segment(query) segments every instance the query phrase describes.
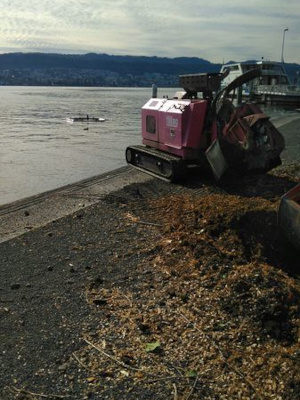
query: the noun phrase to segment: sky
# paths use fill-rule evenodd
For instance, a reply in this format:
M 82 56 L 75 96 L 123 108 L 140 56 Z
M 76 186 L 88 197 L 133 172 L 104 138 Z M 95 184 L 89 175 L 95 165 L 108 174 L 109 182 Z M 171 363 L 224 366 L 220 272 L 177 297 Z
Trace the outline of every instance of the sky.
M 300 0 L 250 0 L 246 1 L 226 0 L 54 0 L 0 0 L 1 12 L 0 37 L 0 54 L 16 52 L 37 52 L 71 54 L 83 54 L 91 52 L 115 55 L 136 55 L 166 57 L 199 57 L 215 63 L 263 58 L 267 60 L 280 61 L 283 47 L 284 62 L 300 64 Z

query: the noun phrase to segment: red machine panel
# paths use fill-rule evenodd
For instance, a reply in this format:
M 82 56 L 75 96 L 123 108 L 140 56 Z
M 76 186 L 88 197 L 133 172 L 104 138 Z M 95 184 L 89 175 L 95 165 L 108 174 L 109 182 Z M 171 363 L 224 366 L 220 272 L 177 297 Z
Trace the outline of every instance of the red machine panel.
M 206 139 L 203 135 L 203 127 L 205 119 L 207 107 L 207 101 L 203 100 L 151 99 L 142 109 L 142 127 L 143 143 L 167 152 L 178 155 L 186 159 L 194 158 L 200 148 L 206 146 Z

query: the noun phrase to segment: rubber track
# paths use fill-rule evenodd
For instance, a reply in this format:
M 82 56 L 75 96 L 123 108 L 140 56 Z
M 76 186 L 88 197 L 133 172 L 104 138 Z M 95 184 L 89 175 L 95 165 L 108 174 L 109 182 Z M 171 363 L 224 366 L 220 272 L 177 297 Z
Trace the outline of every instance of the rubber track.
M 142 167 L 142 166 L 131 163 L 129 164 L 146 173 L 163 180 L 167 182 L 172 182 L 177 180 L 181 175 L 181 170 L 183 166 L 181 158 L 177 156 L 166 153 L 162 151 L 150 148 L 145 146 L 141 146 L 137 145 L 138 146 L 131 146 L 127 148 L 141 154 L 145 154 L 156 158 L 158 162 L 160 159 L 169 163 L 172 169 L 172 174 L 171 178 L 166 177 L 157 173 Z

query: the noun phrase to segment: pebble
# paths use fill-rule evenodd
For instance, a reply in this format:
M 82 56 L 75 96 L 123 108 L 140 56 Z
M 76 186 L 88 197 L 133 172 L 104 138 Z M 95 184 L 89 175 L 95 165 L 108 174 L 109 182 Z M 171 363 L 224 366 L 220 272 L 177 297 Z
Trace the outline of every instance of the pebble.
M 11 283 L 11 288 L 12 290 L 16 290 L 20 288 L 22 286 L 18 283 L 13 283 L 12 285 Z
M 78 267 L 74 267 L 76 266 L 70 264 L 70 272 L 72 273 L 76 273 L 78 271 L 77 268 Z

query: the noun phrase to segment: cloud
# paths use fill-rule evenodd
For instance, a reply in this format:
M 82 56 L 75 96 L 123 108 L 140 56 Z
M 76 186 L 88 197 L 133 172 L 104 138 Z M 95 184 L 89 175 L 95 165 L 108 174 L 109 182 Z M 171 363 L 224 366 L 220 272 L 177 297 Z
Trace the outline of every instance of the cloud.
M 0 51 L 38 51 L 68 53 L 105 52 L 111 54 L 153 55 L 170 57 L 185 56 L 198 56 L 214 62 L 222 62 L 222 60 L 241 60 L 264 57 L 276 60 L 280 59 L 283 34 L 283 29 L 290 27 L 285 38 L 285 61 L 300 63 L 299 39 L 300 29 L 300 9 L 299 0 L 290 0 L 286 2 L 279 0 L 254 0 L 250 3 L 233 0 L 209 0 L 162 0 L 42 0 L 2 0 L 2 20 L 0 28 Z

